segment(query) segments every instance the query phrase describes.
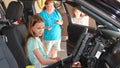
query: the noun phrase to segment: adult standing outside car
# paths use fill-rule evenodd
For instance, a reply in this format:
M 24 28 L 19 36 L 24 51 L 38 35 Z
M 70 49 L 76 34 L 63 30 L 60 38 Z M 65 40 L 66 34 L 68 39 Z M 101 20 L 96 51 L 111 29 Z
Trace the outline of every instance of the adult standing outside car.
M 46 52 L 50 57 L 51 55 L 51 58 L 57 57 L 57 51 L 60 51 L 61 50 L 60 46 L 61 42 L 61 26 L 63 23 L 62 17 L 60 13 L 55 9 L 54 4 L 54 0 L 46 0 L 45 2 L 45 6 L 43 10 L 41 11 L 39 15 L 44 19 L 46 28 L 44 32 L 44 43 L 46 46 Z
M 83 25 L 84 26 L 89 26 L 89 16 L 82 12 L 76 8 L 74 8 L 73 11 L 72 23 L 75 24 Z

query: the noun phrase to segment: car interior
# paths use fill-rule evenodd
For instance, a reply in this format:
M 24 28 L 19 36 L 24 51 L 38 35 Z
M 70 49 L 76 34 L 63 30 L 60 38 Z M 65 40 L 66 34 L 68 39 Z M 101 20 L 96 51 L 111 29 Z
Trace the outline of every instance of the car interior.
M 60 12 L 63 18 L 62 33 L 63 38 L 66 43 L 67 49 L 66 48 L 67 53 L 67 57 L 56 63 L 48 66 L 45 68 L 71 68 L 71 64 L 76 61 L 80 61 L 83 66 L 81 67 L 84 68 L 119 68 L 120 66 L 120 22 L 120 12 L 119 10 L 120 6 L 120 2 L 116 0 L 92 0 L 94 1 L 86 0 L 55 0 L 55 5 L 56 9 Z M 39 7 L 36 8 L 36 4 L 37 0 L 19 0 L 13 1 L 15 0 L 9 0 L 10 2 L 6 0 L 0 0 L 0 60 L 0 68 L 26 68 L 27 65 L 31 65 L 31 64 L 25 54 L 24 45 L 26 32 L 27 30 L 27 25 L 31 16 L 39 13 L 41 10 L 38 11 Z M 73 24 L 71 20 L 74 6 L 75 7 L 89 16 L 89 26 L 85 26 L 74 24 Z

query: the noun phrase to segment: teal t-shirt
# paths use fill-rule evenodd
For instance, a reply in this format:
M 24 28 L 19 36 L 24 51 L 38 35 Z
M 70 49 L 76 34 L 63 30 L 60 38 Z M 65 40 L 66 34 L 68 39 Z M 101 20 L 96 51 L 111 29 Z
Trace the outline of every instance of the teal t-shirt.
M 43 46 L 43 45 L 39 37 L 30 37 L 28 40 L 27 45 L 28 53 L 28 57 L 31 63 L 34 64 L 36 56 L 35 58 L 35 56 L 33 51 L 36 49 L 39 49 L 41 53 L 44 58 L 48 58 L 48 56 L 45 52 Z
M 61 40 L 61 29 L 60 25 L 56 23 L 58 21 L 56 20 L 61 20 L 62 18 L 61 14 L 56 10 L 52 11 L 54 12 L 50 14 L 45 10 L 42 11 L 42 13 L 41 11 L 39 15 L 43 18 L 45 22 L 45 26 L 47 26 L 51 27 L 51 30 L 49 30 L 45 29 L 44 32 L 44 40 Z

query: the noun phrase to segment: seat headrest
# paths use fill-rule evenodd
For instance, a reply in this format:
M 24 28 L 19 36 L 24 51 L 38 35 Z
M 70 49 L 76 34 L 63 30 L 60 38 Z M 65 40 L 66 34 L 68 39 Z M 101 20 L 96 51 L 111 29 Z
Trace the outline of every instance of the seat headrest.
M 22 6 L 21 2 L 13 1 L 11 2 L 10 2 L 6 11 L 6 19 L 15 21 L 22 17 L 24 8 L 23 9 L 23 4 Z

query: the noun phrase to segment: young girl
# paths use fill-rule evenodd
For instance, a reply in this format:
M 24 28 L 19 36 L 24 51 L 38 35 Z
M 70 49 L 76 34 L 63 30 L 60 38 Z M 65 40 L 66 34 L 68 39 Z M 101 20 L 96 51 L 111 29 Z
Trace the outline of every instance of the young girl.
M 43 19 L 39 16 L 35 15 L 34 14 L 31 18 L 29 23 L 28 24 L 28 32 L 27 33 L 25 46 L 26 54 L 31 63 L 31 64 L 35 66 L 35 68 L 42 68 L 47 65 L 52 64 L 60 60 L 60 58 L 49 59 L 48 55 L 45 53 L 42 42 L 42 38 L 45 26 L 44 23 Z

